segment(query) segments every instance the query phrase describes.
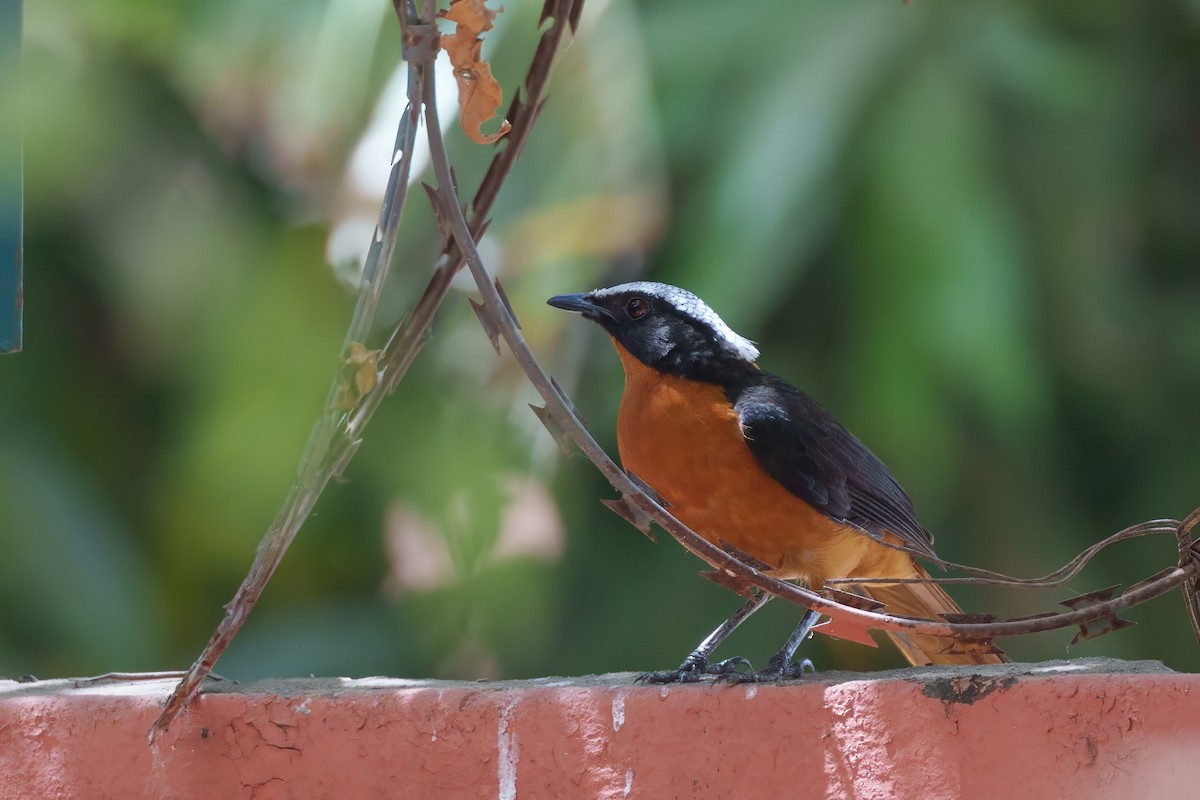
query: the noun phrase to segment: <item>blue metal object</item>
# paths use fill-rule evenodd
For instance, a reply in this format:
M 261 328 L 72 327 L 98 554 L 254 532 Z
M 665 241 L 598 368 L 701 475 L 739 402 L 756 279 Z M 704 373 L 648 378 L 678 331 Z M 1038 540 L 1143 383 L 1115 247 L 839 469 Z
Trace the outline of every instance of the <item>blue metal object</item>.
M 0 354 L 19 351 L 22 347 L 23 277 L 23 200 L 21 127 L 18 98 L 22 21 L 22 0 L 0 0 Z

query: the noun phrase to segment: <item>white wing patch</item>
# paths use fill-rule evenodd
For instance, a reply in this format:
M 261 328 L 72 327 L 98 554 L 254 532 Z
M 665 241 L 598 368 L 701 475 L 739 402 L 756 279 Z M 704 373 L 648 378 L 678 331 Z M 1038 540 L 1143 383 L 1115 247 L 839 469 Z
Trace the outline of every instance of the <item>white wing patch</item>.
M 759 355 L 759 351 L 752 341 L 734 332 L 710 307 L 694 294 L 681 288 L 657 282 L 640 281 L 622 284 L 608 288 L 596 290 L 590 294 L 595 297 L 603 297 L 626 292 L 642 294 L 669 303 L 679 312 L 702 324 L 711 330 L 715 337 L 729 345 L 741 358 L 751 363 L 755 362 Z

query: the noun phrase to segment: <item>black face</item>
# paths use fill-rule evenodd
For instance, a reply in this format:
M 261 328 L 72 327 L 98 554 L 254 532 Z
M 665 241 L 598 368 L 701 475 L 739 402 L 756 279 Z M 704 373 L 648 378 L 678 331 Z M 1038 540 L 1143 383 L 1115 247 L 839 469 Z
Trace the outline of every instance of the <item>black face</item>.
M 740 376 L 752 366 L 727 343 L 720 339 L 704 324 L 679 311 L 668 301 L 653 295 L 631 291 L 599 295 L 594 293 L 561 295 L 550 298 L 547 304 L 566 310 L 579 312 L 586 318 L 598 323 L 623 347 L 641 362 L 662 372 L 712 383 L 724 384 Z

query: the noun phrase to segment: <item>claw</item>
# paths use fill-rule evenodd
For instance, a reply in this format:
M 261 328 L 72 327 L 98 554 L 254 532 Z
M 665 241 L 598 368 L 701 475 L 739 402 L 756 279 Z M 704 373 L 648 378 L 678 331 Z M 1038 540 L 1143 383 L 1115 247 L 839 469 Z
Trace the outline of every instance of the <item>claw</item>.
M 752 665 L 747 659 L 738 657 L 728 659 L 710 665 L 706 659 L 696 659 L 689 656 L 677 670 L 646 672 L 635 678 L 635 683 L 648 684 L 697 683 L 703 675 L 714 675 L 717 682 L 741 683 L 753 679 L 754 673 Z M 745 667 L 744 671 L 738 668 Z
M 781 680 L 802 679 L 806 672 L 816 674 L 815 664 L 809 659 L 805 658 L 798 662 L 792 663 L 786 663 L 772 659 L 767 668 L 752 675 L 754 682 L 776 682 Z
M 739 672 L 737 668 L 743 666 L 752 672 L 753 667 L 750 661 L 742 657 L 734 657 L 722 661 L 715 664 L 709 665 L 704 669 L 705 674 L 720 675 Z
M 653 685 L 694 683 L 699 681 L 701 673 L 693 670 L 681 669 L 662 671 L 655 671 L 643 673 L 635 679 L 635 683 Z
M 636 679 L 636 683 L 646 684 L 697 683 L 709 667 L 706 660 L 689 657 L 675 670 L 647 672 L 642 674 Z
M 750 661 L 741 657 L 734 657 L 706 667 L 705 673 L 716 676 L 716 682 L 723 683 L 740 684 L 753 679 L 754 670 Z M 745 667 L 744 671 L 738 667 Z

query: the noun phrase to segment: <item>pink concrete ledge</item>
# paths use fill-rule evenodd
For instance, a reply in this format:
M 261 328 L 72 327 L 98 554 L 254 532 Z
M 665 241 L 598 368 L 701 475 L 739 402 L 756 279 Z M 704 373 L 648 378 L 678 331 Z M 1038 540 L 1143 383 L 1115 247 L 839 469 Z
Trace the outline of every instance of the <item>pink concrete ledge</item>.
M 198 699 L 154 751 L 144 736 L 172 685 L 167 681 L 78 686 L 67 680 L 21 683 L 0 680 L 0 798 L 204 799 L 363 798 L 866 798 L 1164 799 L 1200 797 L 1200 676 L 1173 673 L 1157 663 L 1089 659 L 1039 664 L 915 669 L 867 675 L 831 673 L 784 685 L 647 687 L 632 685 L 630 674 L 490 683 L 362 679 L 292 680 L 214 687 Z

